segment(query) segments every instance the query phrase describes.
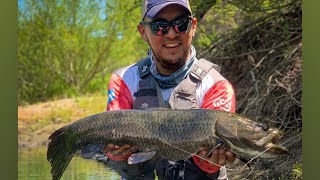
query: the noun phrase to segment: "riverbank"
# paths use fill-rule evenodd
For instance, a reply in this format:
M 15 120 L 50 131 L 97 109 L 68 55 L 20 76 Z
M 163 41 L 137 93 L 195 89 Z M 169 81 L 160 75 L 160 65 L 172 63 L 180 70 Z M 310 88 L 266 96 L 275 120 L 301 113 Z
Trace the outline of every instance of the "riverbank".
M 81 118 L 86 116 L 105 111 L 106 105 L 106 97 L 101 95 L 95 95 L 91 96 L 87 96 L 74 98 L 63 99 L 24 106 L 18 106 L 18 146 L 21 147 L 30 148 L 47 145 L 49 135 L 57 129 L 63 126 Z

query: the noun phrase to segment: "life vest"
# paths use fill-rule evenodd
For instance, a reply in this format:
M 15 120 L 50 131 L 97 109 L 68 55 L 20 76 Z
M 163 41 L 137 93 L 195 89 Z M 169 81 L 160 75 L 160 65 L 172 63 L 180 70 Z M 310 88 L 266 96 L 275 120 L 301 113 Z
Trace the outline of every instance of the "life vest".
M 192 109 L 199 108 L 196 96 L 196 92 L 197 84 L 209 73 L 216 83 L 221 80 L 225 80 L 225 78 L 220 75 L 220 67 L 202 58 L 192 68 L 191 73 L 177 86 L 175 88 L 167 101 L 163 99 L 161 91 L 155 79 L 152 75 L 150 71 L 151 62 L 149 58 L 146 58 L 137 63 L 140 78 L 138 91 L 134 93 L 135 99 L 133 105 L 133 109 L 146 109 L 152 107 L 167 107 L 173 109 Z
M 220 74 L 220 68 L 219 66 L 204 59 L 200 59 L 192 68 L 191 72 L 187 76 L 180 84 L 176 86 L 167 101 L 163 99 L 160 87 L 150 72 L 151 61 L 149 58 L 145 58 L 137 63 L 139 75 L 140 78 L 138 90 L 134 93 L 135 99 L 133 103 L 133 109 L 147 109 L 153 107 L 165 107 L 173 109 L 192 109 L 199 108 L 199 105 L 196 92 L 198 83 L 202 81 L 203 78 L 209 74 L 214 80 L 216 82 L 226 79 Z M 215 173 L 210 176 L 206 175 L 192 162 L 191 164 L 192 158 L 187 162 L 183 160 L 177 161 L 173 168 L 168 160 L 162 159 L 158 164 L 156 171 L 159 179 L 183 179 L 192 180 L 201 178 L 204 179 L 209 179 L 218 177 L 219 173 Z M 136 179 L 135 175 L 141 174 L 141 170 L 137 170 L 143 165 L 130 164 L 128 169 L 130 174 L 129 179 Z M 149 179 L 150 177 L 154 177 L 154 174 L 145 175 L 137 179 Z M 149 172 L 149 170 L 145 170 L 144 166 L 144 172 Z

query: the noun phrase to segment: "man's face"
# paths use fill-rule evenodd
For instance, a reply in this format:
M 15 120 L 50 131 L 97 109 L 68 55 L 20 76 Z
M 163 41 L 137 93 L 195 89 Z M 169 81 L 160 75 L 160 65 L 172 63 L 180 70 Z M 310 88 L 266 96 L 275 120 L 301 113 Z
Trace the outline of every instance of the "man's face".
M 193 36 L 194 36 L 197 22 L 198 21 L 193 17 L 191 27 L 189 31 L 183 32 L 176 32 L 171 26 L 167 34 L 157 35 L 153 34 L 149 26 L 138 25 L 138 29 L 143 39 L 148 43 L 152 50 L 155 58 L 157 67 L 159 72 L 165 75 L 169 75 L 176 71 L 185 64 L 185 63 L 190 56 L 190 48 Z M 187 16 L 187 12 L 182 6 L 176 5 L 169 5 L 160 11 L 153 20 L 146 18 L 143 20 L 148 22 L 160 20 L 165 20 L 169 22 L 175 20 L 179 17 L 183 17 Z

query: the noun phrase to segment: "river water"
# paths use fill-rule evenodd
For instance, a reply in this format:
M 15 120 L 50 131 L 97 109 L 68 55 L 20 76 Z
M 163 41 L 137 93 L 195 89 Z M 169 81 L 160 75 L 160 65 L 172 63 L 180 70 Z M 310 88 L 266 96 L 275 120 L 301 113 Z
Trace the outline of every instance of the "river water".
M 50 173 L 51 167 L 49 163 L 46 159 L 46 147 L 41 147 L 39 148 L 35 148 L 31 149 L 21 148 L 18 151 L 18 180 L 51 180 L 51 175 Z M 92 180 L 103 179 L 118 180 L 121 178 L 115 172 L 102 164 L 94 160 L 89 160 L 80 158 L 75 156 L 71 161 L 64 173 L 61 180 Z

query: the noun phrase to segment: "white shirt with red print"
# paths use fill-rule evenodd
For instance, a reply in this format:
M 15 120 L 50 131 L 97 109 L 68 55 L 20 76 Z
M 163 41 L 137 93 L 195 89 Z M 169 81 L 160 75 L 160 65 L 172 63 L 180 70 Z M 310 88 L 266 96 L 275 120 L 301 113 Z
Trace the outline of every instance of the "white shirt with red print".
M 129 66 L 119 70 L 111 76 L 111 77 L 108 89 L 108 101 L 107 110 L 132 109 L 135 98 L 133 94 L 138 91 L 140 78 L 137 66 Z M 217 82 L 208 74 L 197 85 L 196 93 L 197 97 L 198 107 L 202 108 L 206 108 L 218 110 L 222 110 L 231 112 L 235 112 L 235 97 L 234 90 L 232 86 L 229 81 L 225 80 L 221 80 Z M 167 101 L 175 88 L 170 88 L 168 89 L 161 89 L 162 94 L 165 101 Z

